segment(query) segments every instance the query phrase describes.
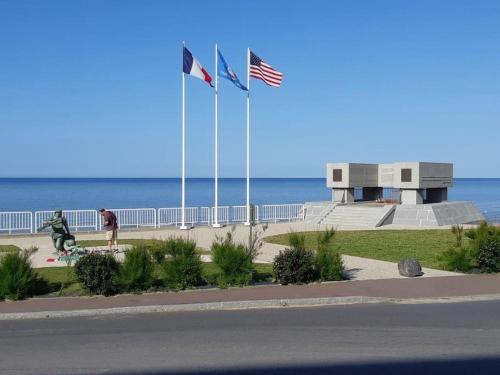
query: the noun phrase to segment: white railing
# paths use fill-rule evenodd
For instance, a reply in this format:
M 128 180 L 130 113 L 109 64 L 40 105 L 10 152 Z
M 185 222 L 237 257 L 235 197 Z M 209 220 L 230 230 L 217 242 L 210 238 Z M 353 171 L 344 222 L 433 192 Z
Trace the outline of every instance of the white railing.
M 231 206 L 231 212 L 230 221 L 233 223 L 242 223 L 247 222 L 247 207 L 246 205 L 244 206 Z M 254 212 L 255 217 L 254 218 L 257 223 L 261 220 L 259 210 L 259 206 L 255 205 L 256 206 L 253 206 L 255 211 Z
M 182 209 L 178 208 L 140 208 L 138 209 L 109 209 L 115 213 L 120 228 L 141 228 L 145 227 L 156 228 L 168 226 L 180 226 Z M 33 233 L 46 221 L 53 217 L 54 211 L 37 211 L 33 212 L 0 212 L 0 234 Z M 271 205 L 255 206 L 255 222 L 266 222 L 295 221 L 304 219 L 304 204 L 282 204 L 280 205 Z M 70 231 L 97 231 L 103 229 L 103 219 L 96 210 L 64 210 L 63 215 L 67 220 Z M 185 207 L 185 223 L 190 226 L 201 225 L 211 225 L 214 221 L 215 207 Z M 243 223 L 247 221 L 246 206 L 218 206 L 218 223 L 223 224 L 230 224 Z M 50 231 L 49 227 L 43 231 Z
M 157 217 L 158 223 L 158 227 L 166 226 L 170 226 L 177 225 L 178 221 L 179 208 L 159 208 Z
M 157 227 L 168 226 L 177 226 L 181 224 L 182 212 L 182 208 L 158 208 L 157 223 Z M 198 221 L 198 207 L 185 207 L 185 224 L 195 225 Z
M 119 228 L 132 228 L 149 227 L 156 228 L 157 222 L 157 213 L 156 209 L 152 208 L 140 208 L 136 209 L 108 209 L 116 215 Z M 99 215 L 99 228 L 103 230 L 103 217 Z
M 228 224 L 230 221 L 230 215 L 229 217 L 230 207 L 228 206 L 221 206 L 217 207 L 217 219 L 219 224 Z M 212 223 L 214 222 L 215 218 L 215 207 L 211 207 L 212 217 Z
M 0 233 L 4 233 L 11 234 L 21 232 L 33 232 L 32 213 L 30 212 L 0 212 Z
M 304 204 L 282 204 L 280 205 L 262 205 L 261 218 L 260 218 L 262 222 L 297 221 L 304 220 Z
M 205 225 L 209 225 L 211 224 L 213 219 L 212 214 L 212 208 L 210 207 L 201 207 L 198 212 L 199 214 L 198 219 L 197 217 L 197 222 L 193 223 L 191 223 L 192 225 L 199 224 Z
M 66 219 L 68 223 L 69 229 L 74 231 L 87 230 L 98 230 L 98 216 L 97 211 L 93 210 L 63 210 L 63 215 Z M 53 217 L 55 211 L 37 211 L 35 213 L 34 232 L 46 221 Z M 43 231 L 49 231 L 48 227 Z

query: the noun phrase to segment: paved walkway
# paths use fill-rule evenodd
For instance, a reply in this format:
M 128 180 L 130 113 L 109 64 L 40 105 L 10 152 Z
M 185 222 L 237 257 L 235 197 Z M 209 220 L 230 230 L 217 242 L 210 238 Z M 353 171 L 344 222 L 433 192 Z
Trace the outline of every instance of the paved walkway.
M 394 279 L 323 283 L 317 284 L 282 286 L 276 285 L 270 285 L 241 288 L 199 290 L 179 292 L 159 293 L 136 295 L 120 295 L 112 297 L 76 297 L 54 298 L 35 298 L 23 301 L 13 302 L 0 302 L 0 320 L 4 314 L 48 311 L 52 312 L 118 308 L 142 306 L 172 306 L 196 304 L 255 301 L 341 297 L 371 297 L 404 299 L 415 298 L 430 298 L 466 296 L 500 295 L 500 275 L 464 275 L 462 276 L 431 278 L 415 278 L 399 280 Z
M 160 239 L 167 239 L 173 237 L 181 237 L 195 240 L 198 246 L 205 249 L 209 249 L 212 243 L 216 238 L 225 236 L 227 232 L 234 230 L 233 235 L 236 242 L 248 242 L 249 228 L 242 225 L 230 226 L 216 229 L 208 227 L 197 227 L 185 232 L 175 228 L 168 228 L 152 230 L 122 231 L 118 234 L 121 239 L 149 239 L 153 238 Z M 402 278 L 399 274 L 395 263 L 344 255 L 343 259 L 351 279 L 358 280 L 366 280 Z M 35 246 L 40 249 L 32 257 L 32 262 L 35 268 L 48 267 L 59 267 L 67 265 L 62 261 L 58 261 L 53 249 L 51 240 L 46 233 L 41 235 L 0 237 L 0 244 L 12 244 L 24 248 Z M 314 231 L 327 229 L 328 227 L 301 222 L 293 222 L 291 223 L 277 223 L 269 224 L 263 235 L 268 236 L 288 233 L 292 231 Z M 285 246 L 268 243 L 264 243 L 256 259 L 256 263 L 272 263 L 274 258 Z M 77 240 L 104 240 L 104 233 L 75 233 Z M 424 277 L 452 276 L 458 274 L 445 271 L 423 268 Z M 346 227 L 340 227 L 336 230 L 366 230 L 366 228 Z M 210 255 L 203 255 L 202 260 L 206 262 L 210 261 Z M 122 251 L 127 249 L 128 245 L 119 245 Z M 116 258 L 122 259 L 124 253 L 119 253 Z M 105 247 L 92 247 L 92 249 L 105 249 Z M 256 226 L 257 230 L 262 231 L 262 226 Z

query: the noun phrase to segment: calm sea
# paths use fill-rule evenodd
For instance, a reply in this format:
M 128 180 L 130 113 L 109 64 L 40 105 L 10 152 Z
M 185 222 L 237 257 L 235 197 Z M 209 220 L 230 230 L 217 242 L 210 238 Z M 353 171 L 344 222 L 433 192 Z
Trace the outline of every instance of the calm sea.
M 72 209 L 95 209 L 103 207 L 117 208 L 176 207 L 180 206 L 180 179 L 176 178 L 0 178 L 0 211 L 25 211 L 52 210 L 57 208 Z M 260 178 L 251 180 L 252 203 L 259 204 L 299 203 L 307 201 L 330 200 L 330 191 L 325 186 L 325 178 Z M 474 179 L 455 179 L 455 185 L 449 192 L 449 199 L 473 201 L 481 211 L 490 217 L 500 217 L 500 179 Z M 213 206 L 213 178 L 192 178 L 187 180 L 187 206 Z M 241 205 L 245 203 L 245 178 L 223 178 L 219 179 L 220 205 Z

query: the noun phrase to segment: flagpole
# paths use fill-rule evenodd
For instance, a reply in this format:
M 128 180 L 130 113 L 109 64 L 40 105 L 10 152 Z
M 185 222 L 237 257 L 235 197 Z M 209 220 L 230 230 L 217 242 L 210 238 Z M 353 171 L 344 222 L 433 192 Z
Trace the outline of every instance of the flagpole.
M 251 224 L 250 201 L 250 51 L 247 47 L 247 101 L 246 105 L 247 109 L 246 128 L 246 211 L 247 215 L 246 221 L 244 224 L 248 226 Z
M 184 230 L 188 229 L 185 223 L 185 75 L 182 69 L 182 170 L 181 193 L 181 224 L 180 229 Z M 183 57 L 184 55 L 185 42 L 183 40 Z
M 215 119 L 214 129 L 215 137 L 215 142 L 214 179 L 214 218 L 213 227 L 216 228 L 222 227 L 221 226 L 218 221 L 218 55 L 218 48 L 216 43 L 215 46 L 215 104 Z

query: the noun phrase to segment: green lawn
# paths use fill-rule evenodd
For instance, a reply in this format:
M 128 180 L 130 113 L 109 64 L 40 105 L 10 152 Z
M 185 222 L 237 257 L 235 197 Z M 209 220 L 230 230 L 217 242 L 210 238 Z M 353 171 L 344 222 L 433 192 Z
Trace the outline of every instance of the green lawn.
M 118 244 L 123 245 L 135 245 L 141 243 L 150 244 L 157 240 L 153 239 L 118 239 Z M 106 246 L 108 241 L 104 240 L 77 240 L 78 245 L 84 247 Z M 199 254 L 210 254 L 209 250 L 198 248 L 197 250 Z
M 0 245 L 0 253 L 18 252 L 21 250 L 18 246 L 12 245 Z
M 75 274 L 72 267 L 48 267 L 36 269 L 39 276 L 44 279 L 47 283 L 40 283 L 37 294 L 49 294 L 57 296 L 72 296 L 85 295 L 85 292 L 77 281 Z M 267 281 L 272 281 L 272 264 L 255 264 L 255 270 L 254 281 L 258 282 Z M 214 263 L 203 263 L 203 277 L 207 283 L 214 283 L 218 274 L 218 270 Z M 156 265 L 155 272 L 155 278 L 159 279 L 161 274 L 161 268 Z
M 44 292 L 49 294 L 65 296 L 72 295 L 81 295 L 85 294 L 77 280 L 74 272 L 73 267 L 47 267 L 45 268 L 39 268 L 35 270 L 41 278 L 46 281 L 48 285 L 41 285 L 41 290 L 36 294 L 44 294 Z
M 455 242 L 455 238 L 450 230 L 378 230 L 376 231 L 337 231 L 332 244 L 333 248 L 338 250 L 342 254 L 382 260 L 396 262 L 403 258 L 414 258 L 420 261 L 423 266 L 431 268 L 442 269 L 437 256 L 452 246 Z M 287 234 L 264 238 L 267 242 L 285 245 L 288 245 Z M 316 248 L 316 232 L 305 232 L 306 240 L 306 245 L 312 249 Z

